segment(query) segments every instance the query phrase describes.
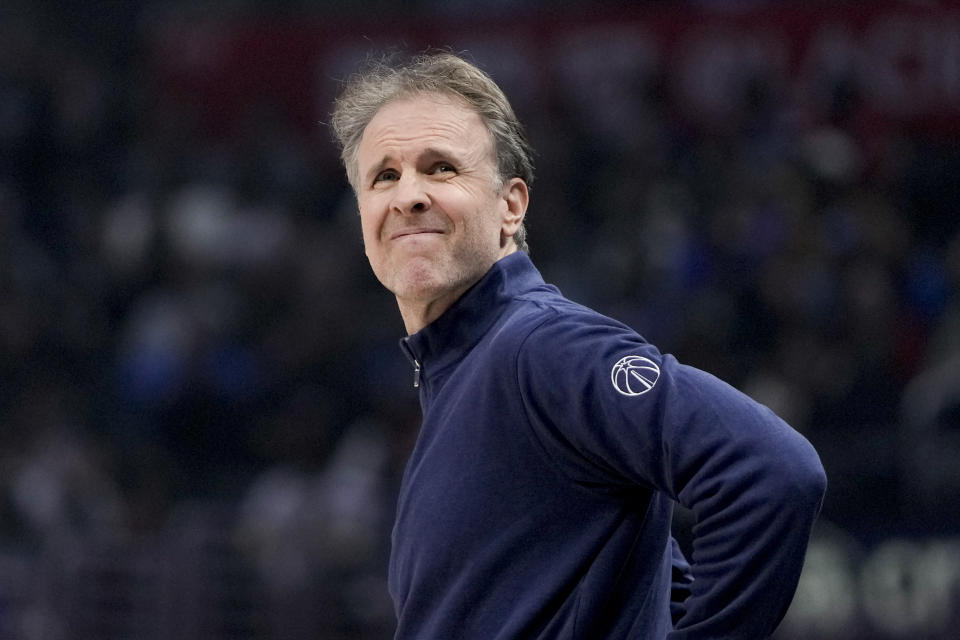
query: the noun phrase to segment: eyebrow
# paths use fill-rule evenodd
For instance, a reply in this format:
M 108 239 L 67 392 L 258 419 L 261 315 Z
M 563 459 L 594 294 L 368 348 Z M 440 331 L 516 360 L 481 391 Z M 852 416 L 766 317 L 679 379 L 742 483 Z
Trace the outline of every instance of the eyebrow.
M 425 158 L 429 160 L 444 159 L 451 159 L 455 157 L 455 155 L 451 150 L 441 149 L 434 147 L 427 147 L 420 155 L 418 159 L 422 159 Z

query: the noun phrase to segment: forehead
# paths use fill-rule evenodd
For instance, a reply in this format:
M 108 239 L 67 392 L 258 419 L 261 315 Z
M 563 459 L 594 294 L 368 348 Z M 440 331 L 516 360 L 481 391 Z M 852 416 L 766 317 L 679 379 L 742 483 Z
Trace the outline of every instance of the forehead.
M 359 158 L 362 164 L 365 156 L 368 161 L 379 161 L 376 155 L 407 150 L 414 150 L 418 147 L 440 147 L 455 151 L 471 151 L 484 152 L 492 150 L 492 137 L 480 115 L 461 99 L 444 94 L 428 93 L 399 98 L 389 102 L 380 108 L 365 128 L 359 147 Z

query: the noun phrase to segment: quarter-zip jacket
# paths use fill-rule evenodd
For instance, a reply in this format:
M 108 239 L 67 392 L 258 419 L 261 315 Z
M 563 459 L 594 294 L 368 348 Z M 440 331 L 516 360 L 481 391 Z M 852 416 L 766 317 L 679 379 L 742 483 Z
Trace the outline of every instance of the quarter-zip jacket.
M 436 321 L 402 341 L 405 353 L 416 363 L 423 422 L 400 487 L 388 580 L 398 619 L 396 638 L 405 640 L 614 639 L 762 638 L 772 634 L 793 597 L 811 529 L 827 484 L 817 453 L 806 440 L 766 408 L 716 378 L 661 353 L 629 327 L 568 300 L 544 280 L 524 253 L 514 253 L 501 260 Z M 689 596 L 671 620 L 671 582 L 679 562 L 670 533 L 674 502 L 690 507 L 696 519 Z

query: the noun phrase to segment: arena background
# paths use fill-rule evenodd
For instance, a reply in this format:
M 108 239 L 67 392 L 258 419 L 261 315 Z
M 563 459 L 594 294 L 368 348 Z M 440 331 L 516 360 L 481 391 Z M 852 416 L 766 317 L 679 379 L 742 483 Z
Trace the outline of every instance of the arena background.
M 436 46 L 467 53 L 506 88 L 539 153 L 528 221 L 533 260 L 568 296 L 628 322 L 662 349 L 720 376 L 777 410 L 817 446 L 831 481 L 799 590 L 777 639 L 955 639 L 960 615 L 960 9 L 952 2 L 614 2 L 429 2 L 39 2 L 7 0 L 0 7 L 0 639 L 369 639 L 390 637 L 393 620 L 384 575 L 395 488 L 420 417 L 410 371 L 396 344 L 403 328 L 393 299 L 375 282 L 364 259 L 355 208 L 326 125 L 338 84 L 371 51 L 417 51 Z

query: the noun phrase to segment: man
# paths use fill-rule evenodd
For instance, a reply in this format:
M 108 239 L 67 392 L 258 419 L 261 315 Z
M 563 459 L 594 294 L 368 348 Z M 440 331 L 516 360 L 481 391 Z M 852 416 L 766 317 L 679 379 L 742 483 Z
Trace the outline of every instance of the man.
M 351 79 L 338 100 L 332 122 L 357 200 L 366 254 L 378 279 L 395 295 L 408 335 L 400 344 L 413 365 L 424 421 L 400 488 L 388 581 L 398 617 L 397 638 L 422 640 L 763 638 L 773 633 L 793 596 L 811 529 L 826 486 L 818 456 L 808 442 L 765 408 L 717 379 L 666 356 L 628 327 L 568 300 L 544 281 L 527 256 L 523 222 L 533 174 L 529 148 L 507 99 L 487 75 L 453 54 L 423 55 L 396 69 L 382 64 Z M 696 516 L 691 571 L 670 535 L 674 501 L 688 506 Z

